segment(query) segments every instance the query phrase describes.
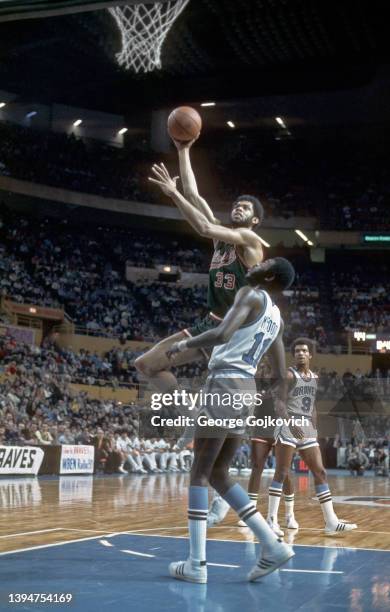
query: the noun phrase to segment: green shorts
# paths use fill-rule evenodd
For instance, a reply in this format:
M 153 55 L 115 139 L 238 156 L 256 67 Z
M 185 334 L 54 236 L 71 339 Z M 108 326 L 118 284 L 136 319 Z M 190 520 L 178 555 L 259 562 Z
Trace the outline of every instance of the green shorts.
M 193 337 L 197 336 L 206 331 L 213 329 L 218 326 L 222 319 L 216 316 L 211 313 L 209 313 L 196 324 L 190 327 L 183 330 L 187 335 Z
M 190 337 L 195 337 L 218 326 L 222 319 L 211 313 L 209 313 L 195 325 L 190 327 L 183 330 L 186 335 Z M 207 361 L 210 359 L 210 353 L 205 349 L 200 349 Z

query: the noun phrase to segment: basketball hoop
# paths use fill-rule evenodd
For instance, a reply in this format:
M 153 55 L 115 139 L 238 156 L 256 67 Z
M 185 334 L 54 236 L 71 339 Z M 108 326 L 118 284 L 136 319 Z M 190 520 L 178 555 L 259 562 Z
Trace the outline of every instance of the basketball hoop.
M 169 0 L 164 2 L 158 1 L 152 4 L 134 4 L 108 9 L 117 24 L 121 34 L 122 42 L 122 50 L 116 56 L 118 63 L 128 69 L 132 69 L 136 72 L 150 72 L 161 67 L 161 52 L 164 41 L 173 23 L 188 4 L 189 0 Z

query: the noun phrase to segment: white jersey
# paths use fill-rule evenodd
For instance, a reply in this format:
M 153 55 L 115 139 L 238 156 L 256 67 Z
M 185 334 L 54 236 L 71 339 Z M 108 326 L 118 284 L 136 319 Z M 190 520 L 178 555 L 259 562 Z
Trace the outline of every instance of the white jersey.
M 240 371 L 246 375 L 255 376 L 258 364 L 265 353 L 276 338 L 279 332 L 281 321 L 279 308 L 273 304 L 271 299 L 267 292 L 263 291 L 265 299 L 265 306 L 263 312 L 251 323 L 244 325 L 235 331 L 230 339 L 227 343 L 214 347 L 208 366 L 210 371 L 221 370 L 235 372 L 239 375 Z
M 289 370 L 294 374 L 294 385 L 288 394 L 287 407 L 289 413 L 301 416 L 312 417 L 315 405 L 315 401 L 317 390 L 317 375 L 310 371 L 309 370 L 308 377 L 303 377 L 296 368 L 290 366 Z

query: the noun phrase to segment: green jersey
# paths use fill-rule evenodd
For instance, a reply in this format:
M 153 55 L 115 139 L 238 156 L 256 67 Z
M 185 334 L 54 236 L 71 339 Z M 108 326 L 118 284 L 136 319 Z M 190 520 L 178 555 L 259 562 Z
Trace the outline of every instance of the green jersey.
M 220 241 L 216 245 L 209 271 L 208 300 L 208 307 L 212 312 L 220 317 L 224 316 L 233 303 L 235 296 L 239 289 L 247 284 L 245 276 L 248 268 L 242 263 L 237 252 L 237 246 Z

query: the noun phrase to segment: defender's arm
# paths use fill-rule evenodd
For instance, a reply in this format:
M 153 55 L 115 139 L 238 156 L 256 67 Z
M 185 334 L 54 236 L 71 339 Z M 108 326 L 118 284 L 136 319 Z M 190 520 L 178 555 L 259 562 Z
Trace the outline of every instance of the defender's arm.
M 169 358 L 176 353 L 191 348 L 204 348 L 213 347 L 228 342 L 234 333 L 240 326 L 244 324 L 254 305 L 253 293 L 251 287 L 243 287 L 237 293 L 233 304 L 218 327 L 203 333 L 198 336 L 178 342 L 172 346 L 171 350 L 167 352 Z M 262 295 L 260 299 L 264 299 Z

